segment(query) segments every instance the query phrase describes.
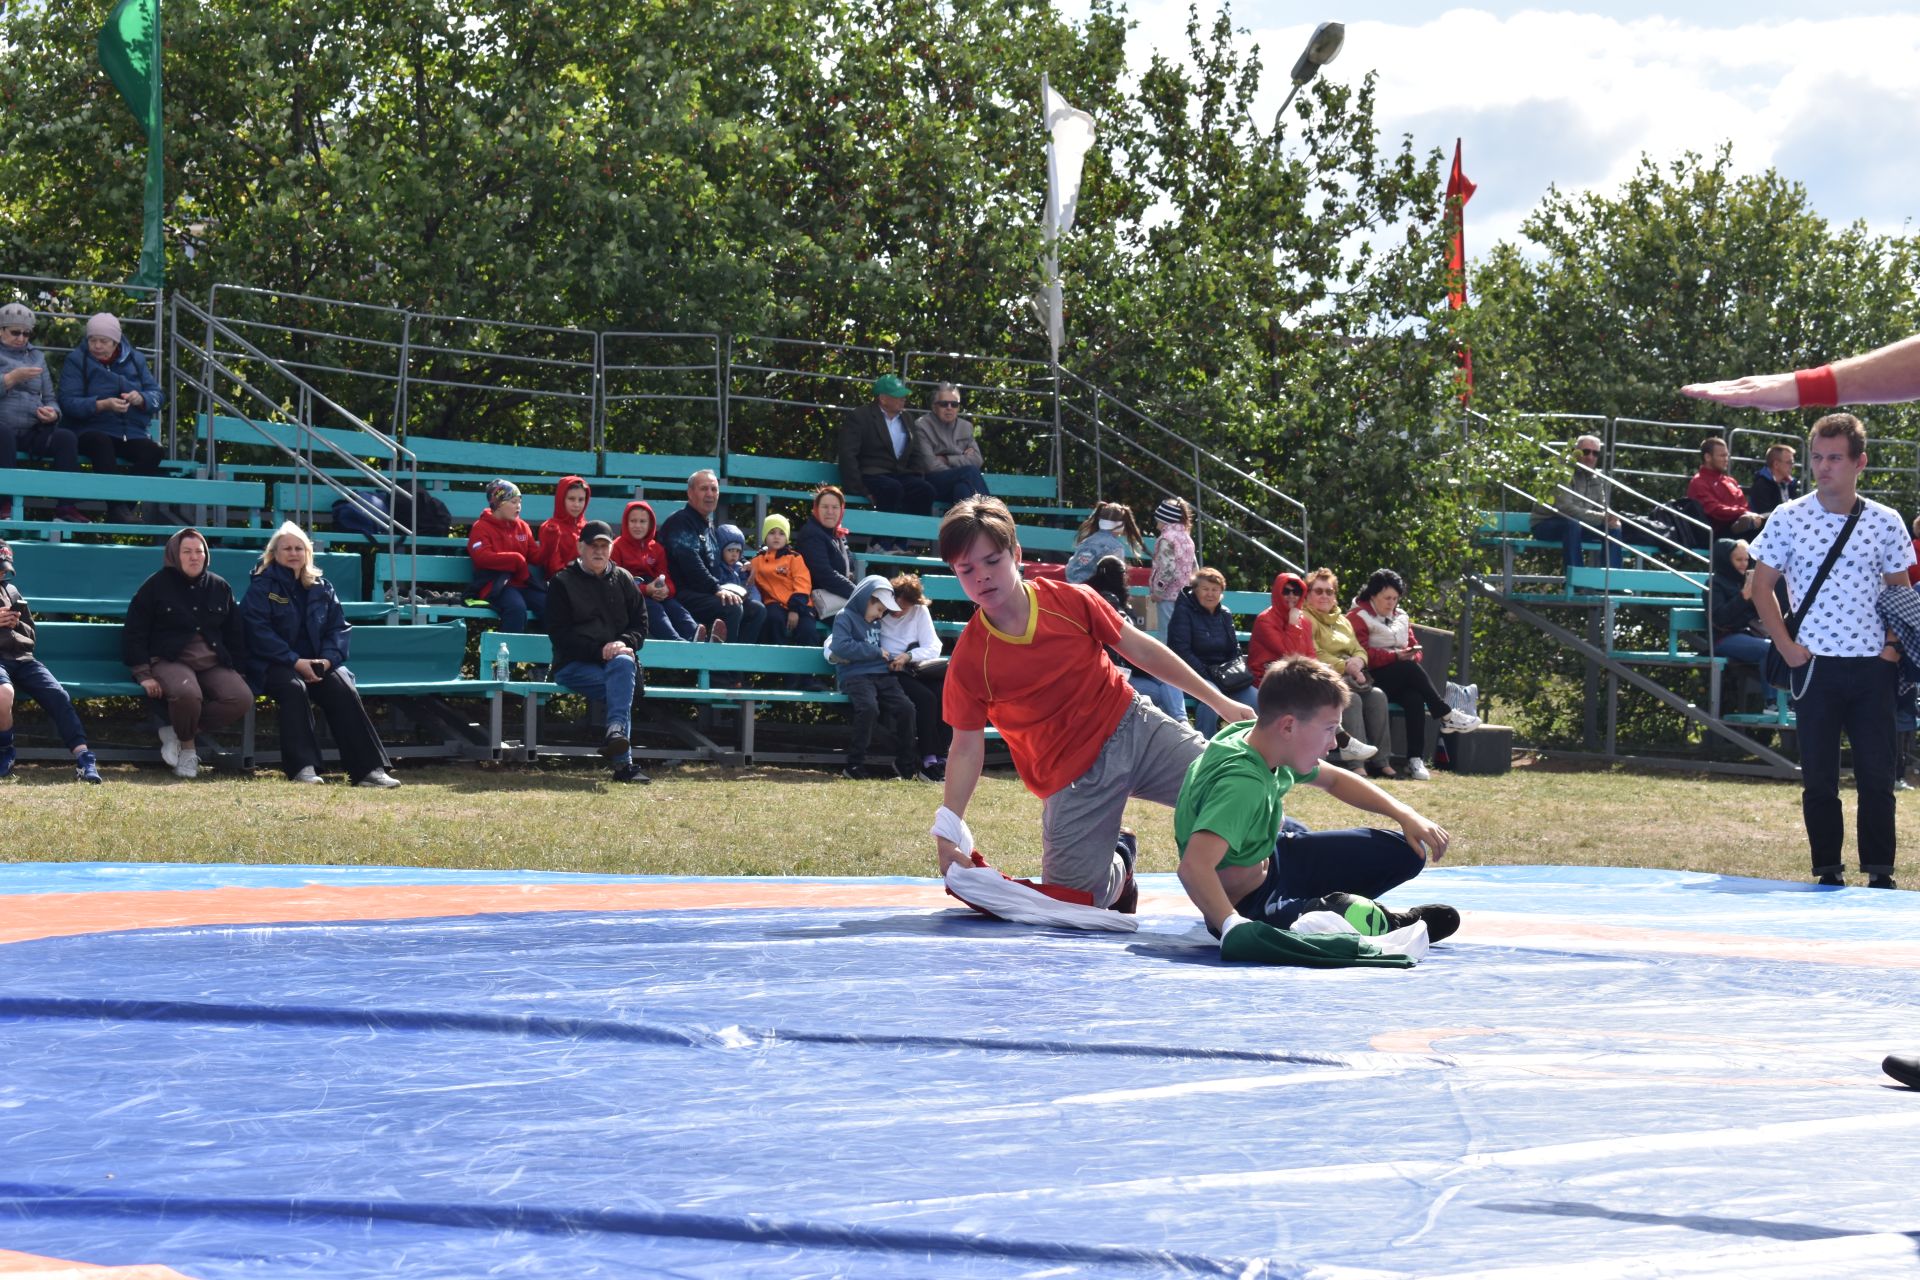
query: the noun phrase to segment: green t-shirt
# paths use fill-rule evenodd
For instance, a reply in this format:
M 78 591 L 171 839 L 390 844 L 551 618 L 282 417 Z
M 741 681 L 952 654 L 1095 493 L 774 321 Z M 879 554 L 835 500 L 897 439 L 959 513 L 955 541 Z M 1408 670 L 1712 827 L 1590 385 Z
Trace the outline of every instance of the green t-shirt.
M 1186 773 L 1174 815 L 1175 838 L 1183 855 L 1194 832 L 1210 831 L 1227 841 L 1228 849 L 1218 866 L 1257 865 L 1271 856 L 1284 819 L 1283 799 L 1295 784 L 1315 779 L 1318 769 L 1299 775 L 1286 765 L 1270 770 L 1262 756 L 1245 741 L 1257 722 L 1250 720 L 1223 727 Z

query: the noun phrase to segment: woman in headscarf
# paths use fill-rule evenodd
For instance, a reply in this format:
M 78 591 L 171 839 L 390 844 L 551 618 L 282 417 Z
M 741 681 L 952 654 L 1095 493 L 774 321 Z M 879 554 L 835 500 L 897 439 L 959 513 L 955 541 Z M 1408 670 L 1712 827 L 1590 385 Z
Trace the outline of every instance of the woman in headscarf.
M 165 700 L 169 722 L 158 730 L 163 758 L 180 778 L 195 778 L 198 772 L 197 734 L 229 726 L 243 718 L 255 697 L 238 669 L 247 652 L 244 626 L 230 584 L 209 569 L 209 547 L 202 533 L 186 527 L 173 534 L 164 547 L 163 566 L 143 583 L 131 600 L 121 634 L 123 660 L 150 698 Z

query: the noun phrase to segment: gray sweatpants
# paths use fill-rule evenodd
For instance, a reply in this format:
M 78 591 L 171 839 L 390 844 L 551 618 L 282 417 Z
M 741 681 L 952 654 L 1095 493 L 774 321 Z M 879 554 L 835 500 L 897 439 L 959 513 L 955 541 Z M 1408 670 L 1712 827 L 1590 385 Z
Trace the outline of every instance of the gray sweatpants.
M 1042 833 L 1043 843 L 1042 880 L 1089 892 L 1096 906 L 1109 907 L 1122 891 L 1132 867 L 1115 850 L 1129 798 L 1140 797 L 1173 808 L 1189 765 L 1203 753 L 1207 742 L 1189 725 L 1173 721 L 1137 692 L 1093 764 L 1080 778 L 1043 801 Z

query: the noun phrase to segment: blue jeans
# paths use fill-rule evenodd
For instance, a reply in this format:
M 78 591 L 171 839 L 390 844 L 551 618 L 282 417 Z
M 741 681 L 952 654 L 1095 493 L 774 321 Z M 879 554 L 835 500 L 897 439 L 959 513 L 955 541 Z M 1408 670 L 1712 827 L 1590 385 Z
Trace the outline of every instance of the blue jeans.
M 785 606 L 769 605 L 765 609 L 759 642 L 765 644 L 789 644 L 803 647 L 818 648 L 822 643 L 818 634 L 818 620 L 811 605 L 798 610 L 799 620 L 790 632 L 787 628 L 787 616 L 789 611 Z
M 1220 722 L 1218 715 L 1205 703 L 1196 700 L 1194 714 L 1194 725 L 1203 737 L 1210 739 L 1217 732 Z M 1253 710 L 1257 710 L 1257 687 L 1250 685 L 1238 692 L 1227 696 Z
M 1762 666 L 1767 653 L 1771 648 L 1771 643 L 1767 638 L 1746 633 L 1733 633 L 1721 637 L 1713 643 L 1713 655 L 1727 658 L 1731 661 L 1745 663 L 1758 667 Z
M 933 490 L 925 478 L 911 474 L 863 474 L 861 478 L 867 489 L 875 508 L 884 512 L 909 514 L 924 516 L 928 514 L 933 500 Z
M 662 601 L 646 595 L 650 634 L 652 638 L 692 641 L 696 638 L 698 623 L 682 604 L 672 596 Z
M 1235 911 L 1251 920 L 1282 920 L 1291 924 L 1294 904 L 1340 891 L 1376 899 L 1417 876 L 1426 863 L 1401 832 L 1370 828 L 1314 832 L 1292 818 L 1285 819 L 1263 885 L 1237 902 Z
M 734 643 L 753 643 L 757 641 L 765 608 L 759 601 L 747 599 L 735 604 L 726 603 L 721 595 L 684 592 L 678 597 L 686 609 L 694 618 L 711 629 L 715 621 L 724 621 L 726 625 L 726 641 Z
M 484 598 L 499 612 L 502 632 L 525 633 L 530 615 L 544 615 L 546 592 L 534 574 L 523 587 L 507 586 L 511 574 L 504 572 L 476 579 L 475 592 Z
M 1144 695 L 1169 717 L 1177 722 L 1184 722 L 1186 718 L 1186 695 L 1178 689 L 1142 671 L 1135 670 L 1131 672 L 1130 681 L 1136 691 Z
M 980 467 L 969 465 L 943 470 L 929 472 L 923 478 L 932 491 L 937 502 L 948 507 L 964 498 L 990 494 Z
M 1555 516 L 1541 522 L 1533 531 L 1533 537 L 1545 541 L 1561 540 L 1566 568 L 1570 569 L 1583 564 L 1583 545 L 1603 542 L 1600 534 L 1565 516 Z M 1607 566 L 1620 569 L 1624 563 L 1624 551 L 1616 541 L 1607 544 Z
M 68 694 L 46 666 L 34 658 L 0 659 L 0 683 L 14 686 L 17 694 L 25 694 L 44 709 L 66 748 L 70 750 L 85 745 L 86 736 Z
M 605 702 L 609 727 L 617 726 L 624 731 L 630 731 L 637 680 L 637 663 L 633 656 L 624 654 L 603 662 L 574 661 L 564 664 L 553 673 L 554 682 L 590 699 Z

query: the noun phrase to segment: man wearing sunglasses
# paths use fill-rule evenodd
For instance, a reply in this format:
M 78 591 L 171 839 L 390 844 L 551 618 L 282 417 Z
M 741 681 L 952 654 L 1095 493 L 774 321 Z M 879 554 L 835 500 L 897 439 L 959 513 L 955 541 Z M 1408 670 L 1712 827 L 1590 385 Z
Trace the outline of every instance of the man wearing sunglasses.
M 1622 522 L 1610 512 L 1608 485 L 1600 472 L 1603 461 L 1601 440 L 1591 435 L 1583 435 L 1575 442 L 1573 474 L 1567 482 L 1556 486 L 1553 506 L 1537 505 L 1530 521 L 1532 536 L 1540 541 L 1561 541 L 1567 570 L 1583 564 L 1583 544 L 1602 543 L 1601 526 L 1617 539 Z M 1624 562 L 1624 551 L 1617 541 L 1605 542 L 1607 566 L 1618 569 Z
M 912 459 L 943 509 L 965 498 L 990 495 L 983 475 L 984 459 L 975 439 L 973 423 L 960 416 L 961 394 L 954 384 L 942 382 L 935 390 L 930 413 L 921 415 L 914 425 Z
M 76 433 L 60 425 L 61 415 L 53 382 L 43 354 L 31 344 L 37 316 L 26 305 L 16 302 L 0 306 L 0 468 L 13 469 L 22 454 L 49 459 L 57 469 L 70 472 L 79 470 Z M 12 497 L 0 494 L 0 520 L 13 518 Z M 84 519 L 70 503 L 63 503 L 56 514 L 59 519 Z

